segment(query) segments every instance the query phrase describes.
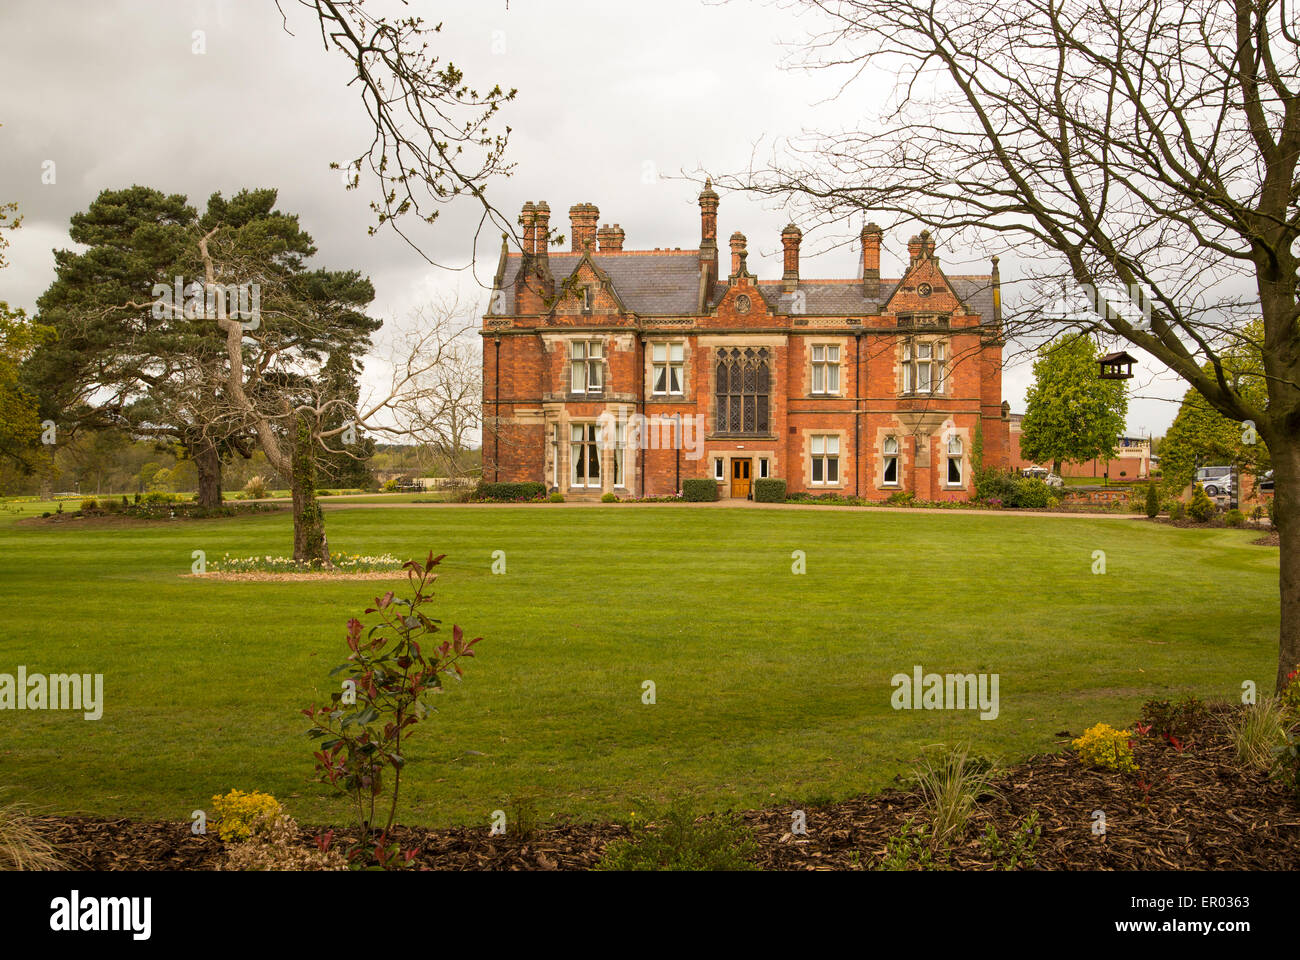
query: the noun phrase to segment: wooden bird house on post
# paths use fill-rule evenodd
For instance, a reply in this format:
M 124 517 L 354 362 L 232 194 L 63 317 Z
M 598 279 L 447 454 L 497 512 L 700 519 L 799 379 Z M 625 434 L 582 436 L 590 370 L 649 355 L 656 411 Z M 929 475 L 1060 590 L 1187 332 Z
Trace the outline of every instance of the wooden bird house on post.
M 1118 380 L 1129 379 L 1133 377 L 1132 369 L 1135 359 L 1126 352 L 1121 351 L 1108 354 L 1099 358 L 1100 379 Z

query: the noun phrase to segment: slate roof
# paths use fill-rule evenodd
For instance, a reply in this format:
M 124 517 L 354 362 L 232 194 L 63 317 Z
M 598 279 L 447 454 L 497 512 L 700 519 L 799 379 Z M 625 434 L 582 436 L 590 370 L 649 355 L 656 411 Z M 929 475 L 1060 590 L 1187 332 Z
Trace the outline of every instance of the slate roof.
M 695 315 L 699 280 L 698 250 L 608 253 L 593 252 L 592 259 L 599 268 L 607 273 L 620 297 L 629 310 L 642 315 Z M 900 282 L 899 278 L 881 279 L 879 300 L 869 300 L 863 297 L 861 280 L 801 282 L 798 289 L 804 293 L 804 314 L 811 316 L 866 317 L 876 315 Z M 994 320 L 992 283 L 990 276 L 946 275 L 956 295 L 988 324 Z M 552 252 L 547 255 L 551 271 L 558 283 L 571 274 L 582 254 L 578 252 Z M 789 298 L 781 289 L 781 281 L 759 281 L 760 293 L 777 313 L 789 310 Z M 504 276 L 509 283 L 518 271 L 520 254 L 509 253 Z M 716 303 L 727 289 L 727 283 L 719 281 L 712 292 L 711 303 Z

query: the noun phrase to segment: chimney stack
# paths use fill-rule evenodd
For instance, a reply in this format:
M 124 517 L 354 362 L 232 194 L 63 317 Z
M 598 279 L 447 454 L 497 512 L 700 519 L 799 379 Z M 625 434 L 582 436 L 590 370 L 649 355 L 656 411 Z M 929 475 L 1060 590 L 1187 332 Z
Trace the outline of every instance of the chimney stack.
M 871 300 L 878 299 L 880 290 L 880 252 L 883 232 L 879 226 L 873 222 L 868 222 L 861 231 L 863 292 L 864 298 Z
M 731 271 L 730 276 L 734 277 L 739 276 L 747 254 L 747 240 L 743 234 L 738 231 L 732 234 L 730 238 L 731 258 Z
M 550 210 L 548 202 L 542 201 L 534 206 L 535 227 L 534 254 L 539 264 L 548 269 L 549 265 L 549 220 Z
M 794 292 L 797 287 L 799 279 L 799 255 L 802 232 L 795 224 L 790 223 L 783 230 L 781 236 L 784 252 L 783 288 L 786 293 Z
M 706 186 L 699 196 L 699 203 L 701 210 L 701 253 L 710 248 L 716 256 L 717 244 L 717 213 L 719 202 L 719 195 L 712 189 L 711 178 L 706 180 Z
M 599 242 L 599 251 L 604 252 L 622 252 L 625 233 L 619 224 L 609 225 L 605 223 L 597 232 L 597 238 Z
M 524 202 L 518 222 L 523 227 L 523 256 L 526 264 L 534 254 L 536 233 L 535 220 L 535 205 L 531 202 Z
M 599 209 L 592 203 L 581 203 L 571 207 L 569 212 L 571 223 L 571 251 L 578 252 L 595 247 Z

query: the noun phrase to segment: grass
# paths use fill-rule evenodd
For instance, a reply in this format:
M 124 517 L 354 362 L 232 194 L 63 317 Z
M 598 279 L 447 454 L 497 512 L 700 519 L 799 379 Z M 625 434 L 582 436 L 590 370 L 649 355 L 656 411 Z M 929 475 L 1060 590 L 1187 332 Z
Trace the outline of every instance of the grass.
M 329 539 L 336 550 L 409 556 L 446 552 L 435 614 L 485 638 L 463 684 L 451 686 L 438 713 L 410 744 L 402 820 L 416 825 L 485 824 L 516 795 L 536 796 L 539 816 L 624 817 L 633 795 L 659 802 L 690 792 L 703 810 L 833 800 L 887 785 L 933 744 L 967 742 L 978 755 L 1007 760 L 1052 749 L 1097 721 L 1127 724 L 1148 696 L 1236 697 L 1247 678 L 1268 689 L 1276 666 L 1278 552 L 1249 544 L 1253 531 L 1184 529 L 1119 519 L 1035 518 L 956 511 L 915 513 L 663 507 L 544 509 L 525 507 L 357 508 L 326 512 Z M 49 711 L 0 712 L 0 779 L 44 811 L 183 820 L 232 788 L 272 792 L 301 823 L 342 822 L 347 807 L 313 776 L 303 707 L 332 693 L 329 670 L 343 660 L 345 623 L 386 585 L 366 582 L 210 582 L 184 578 L 199 548 L 210 558 L 285 552 L 291 520 L 282 513 L 190 522 L 18 524 L 50 506 L 28 502 L 0 511 L 0 672 L 103 673 L 104 718 Z M 1002 702 L 997 720 L 980 721 L 975 712 L 892 710 L 890 678 L 918 664 L 929 672 L 998 672 Z M 1107 574 L 1091 575 L 1094 550 L 1106 551 Z M 807 574 L 790 572 L 795 549 L 807 553 Z M 505 553 L 506 574 L 490 573 L 497 550 Z M 655 682 L 655 704 L 642 703 L 646 680 Z

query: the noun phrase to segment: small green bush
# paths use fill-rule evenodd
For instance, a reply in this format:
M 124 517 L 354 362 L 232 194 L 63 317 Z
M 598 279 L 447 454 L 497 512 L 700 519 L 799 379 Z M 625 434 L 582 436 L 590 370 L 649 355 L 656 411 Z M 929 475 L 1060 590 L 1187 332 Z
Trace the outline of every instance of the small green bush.
M 550 494 L 548 498 L 549 502 L 554 503 L 561 503 L 565 502 L 565 498 L 563 494 L 557 491 Z
M 602 495 L 601 500 L 602 503 L 617 503 L 619 498 L 613 492 L 607 492 Z
M 912 504 L 916 499 L 915 492 L 908 490 L 901 490 L 893 493 L 887 498 L 886 503 L 890 505 L 899 506 L 907 506 Z
M 92 513 L 98 511 L 98 502 L 93 498 L 89 498 L 82 501 L 80 508 L 82 513 Z
M 539 482 L 527 481 L 525 482 L 482 482 L 477 489 L 477 499 L 502 502 L 527 501 L 544 497 L 547 492 L 545 484 Z
M 1155 483 L 1148 483 L 1146 488 L 1145 505 L 1145 513 L 1148 518 L 1154 518 L 1160 514 L 1160 505 L 1158 491 Z
M 1237 528 L 1244 527 L 1246 523 L 1246 518 L 1244 513 L 1238 509 L 1231 509 L 1225 515 L 1225 521 L 1228 526 Z
M 1023 478 L 1018 482 L 1016 501 L 1013 505 L 1020 508 L 1037 509 L 1044 509 L 1050 506 L 1052 501 L 1051 489 L 1046 482 L 1035 478 Z
M 1208 711 L 1204 703 L 1194 695 L 1185 695 L 1173 702 L 1161 699 L 1150 699 L 1142 706 L 1141 721 L 1157 737 L 1165 739 L 1174 738 L 1180 741 L 1190 740 L 1208 718 Z
M 748 871 L 758 869 L 754 863 L 758 850 L 753 834 L 735 814 L 721 814 L 697 820 L 686 799 L 678 799 L 659 815 L 634 816 L 629 826 L 631 838 L 615 840 L 608 844 L 596 869 L 604 871 Z
M 1214 516 L 1215 510 L 1214 503 L 1199 483 L 1194 485 L 1191 502 L 1187 509 L 1188 516 L 1193 520 L 1200 523 L 1206 523 Z
M 1181 500 L 1174 500 L 1169 504 L 1168 512 L 1170 519 L 1175 521 L 1182 520 L 1186 513 L 1186 508 Z
M 755 502 L 770 502 L 777 503 L 784 502 L 786 498 L 787 486 L 785 479 L 773 478 L 759 478 L 754 481 L 753 491 Z
M 690 502 L 713 502 L 719 499 L 718 487 L 717 482 L 710 478 L 688 478 L 682 481 L 682 500 Z

